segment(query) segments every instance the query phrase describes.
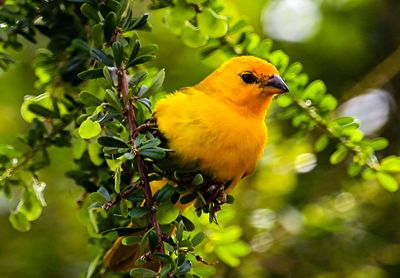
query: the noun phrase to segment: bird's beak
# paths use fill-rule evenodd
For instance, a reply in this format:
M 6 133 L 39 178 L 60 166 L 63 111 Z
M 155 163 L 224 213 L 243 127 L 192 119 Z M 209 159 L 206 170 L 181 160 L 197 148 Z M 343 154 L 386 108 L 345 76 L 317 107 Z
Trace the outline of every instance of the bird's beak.
M 263 83 L 263 86 L 264 90 L 270 94 L 279 94 L 289 92 L 289 88 L 288 87 L 279 75 L 275 74 L 273 74 L 270 78 Z

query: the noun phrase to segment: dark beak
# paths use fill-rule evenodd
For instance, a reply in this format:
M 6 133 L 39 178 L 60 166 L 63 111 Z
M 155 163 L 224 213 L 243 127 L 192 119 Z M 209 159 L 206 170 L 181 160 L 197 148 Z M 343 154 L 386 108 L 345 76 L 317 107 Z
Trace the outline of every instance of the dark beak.
M 279 94 L 289 92 L 289 88 L 288 87 L 282 79 L 281 77 L 276 74 L 273 74 L 263 85 L 263 87 L 271 91 L 272 94 Z

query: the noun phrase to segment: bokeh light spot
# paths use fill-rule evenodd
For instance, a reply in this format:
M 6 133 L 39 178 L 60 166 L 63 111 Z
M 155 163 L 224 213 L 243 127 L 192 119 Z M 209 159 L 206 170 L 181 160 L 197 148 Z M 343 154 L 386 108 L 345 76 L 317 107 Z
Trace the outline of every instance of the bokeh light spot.
M 343 192 L 336 197 L 335 202 L 335 209 L 339 211 L 340 212 L 345 212 L 351 210 L 355 205 L 355 200 L 354 195 L 348 192 Z
M 295 160 L 295 168 L 296 172 L 300 173 L 304 173 L 309 172 L 315 168 L 317 164 L 317 161 L 316 156 L 312 153 L 305 153 L 297 156 Z
M 266 229 L 271 229 L 274 225 L 276 220 L 276 216 L 274 212 L 272 210 L 266 209 L 256 209 L 258 210 L 254 210 L 251 216 L 250 221 L 252 226 L 257 228 Z
M 276 0 L 269 3 L 261 14 L 261 20 L 263 27 L 264 33 L 277 40 L 296 42 L 304 41 L 312 37 L 318 30 L 321 19 L 321 13 L 318 5 L 315 1 L 309 0 Z
M 372 135 L 376 135 L 384 126 L 387 122 L 389 118 L 391 105 L 393 105 L 393 99 L 391 95 L 386 91 L 381 89 L 373 89 L 366 92 L 365 94 L 352 98 L 344 103 L 338 108 L 338 112 L 339 116 L 350 116 L 355 118 L 360 124 L 360 129 L 364 134 L 368 136 Z

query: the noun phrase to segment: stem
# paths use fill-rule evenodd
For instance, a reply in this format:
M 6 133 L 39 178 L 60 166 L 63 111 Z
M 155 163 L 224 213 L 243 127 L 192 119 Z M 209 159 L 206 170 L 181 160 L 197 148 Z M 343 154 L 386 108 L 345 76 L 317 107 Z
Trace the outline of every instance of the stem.
M 116 195 L 118 196 L 114 200 L 104 204 L 103 207 L 105 210 L 109 210 L 112 207 L 117 204 L 123 199 L 127 197 L 141 185 L 141 182 L 136 182 L 138 183 L 134 183 L 131 187 L 124 191 Z
M 311 118 L 316 122 L 319 128 L 333 137 L 338 139 L 343 145 L 351 151 L 356 154 L 358 154 L 362 153 L 362 151 L 359 146 L 349 143 L 348 139 L 341 136 L 337 136 L 333 130 L 328 126 L 328 124 L 324 118 L 318 114 L 315 110 L 311 109 L 310 108 L 304 101 L 298 98 L 294 97 L 293 99 L 299 107 L 306 111 Z M 372 169 L 376 169 L 379 167 L 379 163 L 374 155 L 373 155 L 366 161 L 366 165 Z
M 16 165 L 6 169 L 0 176 L 0 183 L 6 180 L 12 176 L 15 172 L 22 168 L 31 161 L 31 160 L 36 154 L 38 152 L 46 148 L 51 144 L 51 140 L 62 131 L 65 127 L 69 125 L 70 122 L 66 122 L 58 126 L 54 126 L 52 131 L 51 132 L 41 143 L 22 155 L 19 159 L 18 163 Z
M 18 170 L 26 165 L 35 155 L 39 149 L 32 149 L 30 152 L 26 153 L 22 156 L 22 160 L 19 161 L 16 165 L 5 170 L 1 176 L 0 177 L 0 183 L 9 178 Z
M 158 244 L 157 251 L 164 253 L 164 247 L 163 243 L 162 234 L 157 218 L 156 211 L 157 213 L 157 208 L 153 200 L 147 172 L 143 158 L 137 152 L 135 145 L 135 141 L 137 134 L 137 127 L 135 113 L 129 96 L 128 77 L 125 69 L 122 67 L 118 69 L 118 87 L 119 91 L 122 95 L 126 117 L 128 121 L 128 127 L 130 131 L 130 137 L 132 145 L 132 150 L 136 155 L 136 161 L 137 167 L 142 185 L 144 190 L 145 196 L 145 200 L 147 205 L 150 209 L 150 224 L 153 228 L 157 235 L 158 239 Z

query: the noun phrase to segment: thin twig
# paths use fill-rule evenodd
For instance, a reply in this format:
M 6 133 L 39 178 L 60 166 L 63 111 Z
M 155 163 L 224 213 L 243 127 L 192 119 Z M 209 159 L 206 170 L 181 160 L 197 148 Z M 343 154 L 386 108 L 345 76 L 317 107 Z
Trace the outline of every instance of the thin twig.
M 158 244 L 157 251 L 164 253 L 164 246 L 162 237 L 162 233 L 158 222 L 156 212 L 157 212 L 157 208 L 152 198 L 152 193 L 149 182 L 147 171 L 145 166 L 144 161 L 140 154 L 136 154 L 136 162 L 140 178 L 144 191 L 146 204 L 150 209 L 150 224 L 153 228 L 157 235 L 158 239 Z M 128 123 L 128 127 L 130 131 L 130 137 L 132 145 L 132 152 L 136 151 L 135 142 L 137 133 L 135 132 L 137 129 L 136 119 L 134 111 L 133 106 L 129 98 L 128 77 L 126 71 L 122 66 L 118 70 L 118 88 L 123 98 L 124 102 L 124 108 L 126 116 Z
M 141 182 L 136 182 L 130 187 L 126 190 L 118 194 L 115 200 L 103 204 L 103 209 L 107 210 L 107 211 L 112 207 L 120 202 L 120 200 L 125 198 L 129 196 L 132 192 L 139 188 L 139 187 L 141 184 Z
M 345 94 L 342 98 L 346 100 L 354 96 L 360 95 L 369 89 L 377 88 L 381 88 L 400 72 L 400 45 L 397 49 L 371 71 L 359 82 Z
M 49 135 L 38 145 L 34 147 L 22 155 L 19 159 L 18 163 L 12 167 L 8 168 L 1 174 L 0 179 L 0 183 L 6 180 L 11 177 L 14 173 L 28 164 L 35 155 L 40 151 L 48 147 L 55 136 L 57 136 L 65 127 L 69 125 L 70 121 L 62 124 L 57 127 L 53 127 L 53 129 Z

